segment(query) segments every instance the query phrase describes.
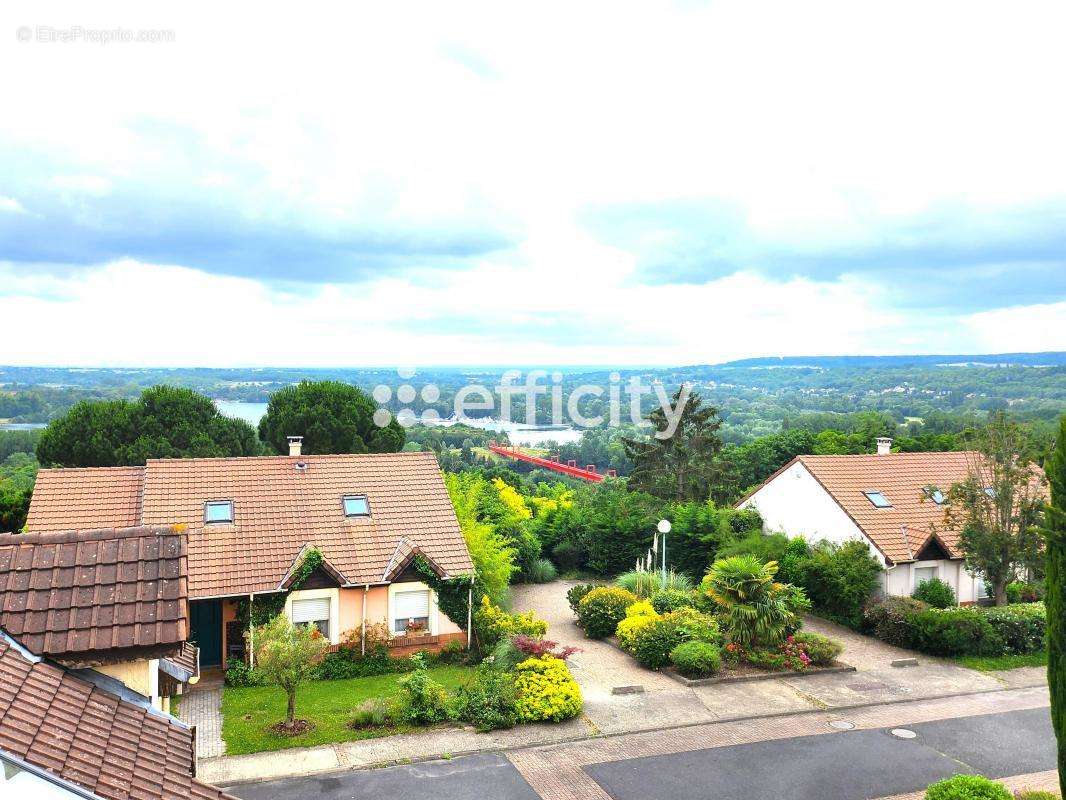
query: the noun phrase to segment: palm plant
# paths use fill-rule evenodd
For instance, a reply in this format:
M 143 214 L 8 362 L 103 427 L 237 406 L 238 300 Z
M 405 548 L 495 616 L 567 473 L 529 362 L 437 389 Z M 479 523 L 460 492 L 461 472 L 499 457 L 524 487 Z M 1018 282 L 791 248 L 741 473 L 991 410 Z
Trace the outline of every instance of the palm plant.
M 753 556 L 735 556 L 715 561 L 700 586 L 721 608 L 732 641 L 745 648 L 768 647 L 779 644 L 791 630 L 797 629 L 800 624 L 799 613 L 809 607 L 809 602 L 800 588 L 773 580 L 779 568 L 776 561 L 763 563 Z

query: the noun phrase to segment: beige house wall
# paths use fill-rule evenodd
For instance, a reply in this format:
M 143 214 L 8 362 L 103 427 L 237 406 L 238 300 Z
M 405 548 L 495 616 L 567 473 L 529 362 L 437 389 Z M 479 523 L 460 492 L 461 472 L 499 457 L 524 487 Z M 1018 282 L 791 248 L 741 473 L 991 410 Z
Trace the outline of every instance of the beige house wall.
M 156 708 L 165 711 L 169 711 L 169 701 L 159 696 L 159 664 L 158 659 L 125 662 L 95 667 L 95 671 L 114 678 L 120 681 L 131 690 L 148 698 Z

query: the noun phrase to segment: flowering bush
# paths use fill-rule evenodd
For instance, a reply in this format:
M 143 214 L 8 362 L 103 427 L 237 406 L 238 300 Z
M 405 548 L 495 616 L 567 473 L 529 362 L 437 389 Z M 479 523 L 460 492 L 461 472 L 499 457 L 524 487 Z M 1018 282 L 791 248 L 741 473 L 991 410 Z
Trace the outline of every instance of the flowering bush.
M 801 646 L 810 658 L 810 663 L 817 665 L 830 665 L 843 650 L 842 645 L 838 642 L 822 635 L 811 632 L 798 632 L 792 636 L 792 641 Z
M 600 639 L 609 636 L 614 633 L 620 621 L 625 618 L 627 608 L 639 600 L 635 595 L 623 589 L 608 587 L 599 587 L 589 592 L 580 602 L 578 608 L 578 622 L 589 638 Z
M 790 636 L 775 648 L 760 648 L 756 649 L 746 648 L 738 643 L 732 642 L 726 645 L 723 651 L 723 656 L 730 665 L 735 666 L 744 661 L 754 666 L 773 671 L 787 670 L 796 671 L 805 671 L 810 665 L 812 660 L 801 644 L 795 641 L 794 637 Z
M 519 721 L 526 722 L 552 721 L 557 722 L 572 718 L 581 712 L 582 704 L 580 689 L 564 662 L 556 657 L 528 658 L 515 667 L 514 684 L 517 694 L 516 709 Z

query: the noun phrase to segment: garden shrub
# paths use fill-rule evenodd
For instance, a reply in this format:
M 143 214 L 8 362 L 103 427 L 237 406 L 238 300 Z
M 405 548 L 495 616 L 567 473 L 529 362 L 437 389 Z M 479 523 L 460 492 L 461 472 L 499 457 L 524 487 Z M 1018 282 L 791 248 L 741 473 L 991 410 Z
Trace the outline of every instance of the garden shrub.
M 430 724 L 447 720 L 450 716 L 447 690 L 442 685 L 431 678 L 425 668 L 420 668 L 398 680 L 400 689 L 399 702 L 400 713 L 405 720 L 414 724 Z
M 481 647 L 486 650 L 493 648 L 499 640 L 518 634 L 524 634 L 532 636 L 543 636 L 547 629 L 547 622 L 537 618 L 533 611 L 519 614 L 507 613 L 491 602 L 488 597 L 484 595 L 481 605 L 475 613 L 475 627 Z
M 673 589 L 683 591 L 690 591 L 693 587 L 691 580 L 685 575 L 669 570 L 667 573 L 665 583 L 661 571 L 652 570 L 623 572 L 615 581 L 615 585 L 633 593 L 641 598 L 648 598 L 655 593 L 667 589 Z
M 555 545 L 551 552 L 551 556 L 553 561 L 560 571 L 567 572 L 577 570 L 581 565 L 585 559 L 585 554 L 581 547 L 575 542 L 571 540 L 564 540 Z
M 560 647 L 557 642 L 539 637 L 533 637 L 523 634 L 516 634 L 511 640 L 514 647 L 526 657 L 551 657 L 565 660 L 574 653 L 581 652 L 580 648 L 569 646 Z
M 640 629 L 660 616 L 648 602 L 641 601 L 631 605 L 627 608 L 625 618 L 618 623 L 616 632 L 621 648 L 632 654 L 635 644 L 636 636 Z
M 1049 791 L 1033 790 L 1023 790 L 1015 792 L 1014 796 L 1014 800 L 1061 800 L 1060 795 Z
M 385 700 L 380 698 L 370 698 L 362 702 L 354 711 L 350 726 L 354 728 L 362 728 L 383 727 L 396 722 L 397 710 Z
M 448 664 L 461 664 L 466 663 L 469 659 L 469 652 L 464 643 L 458 640 L 450 640 L 441 647 L 436 657 L 437 663 Z
M 579 584 L 570 588 L 567 592 L 567 599 L 573 614 L 577 615 L 580 602 L 585 596 L 594 589 L 598 588 L 598 584 Z
M 678 645 L 687 641 L 702 641 L 714 644 L 720 641 L 720 634 L 715 620 L 692 609 L 682 609 L 654 619 L 647 624 L 639 627 L 635 634 L 631 652 L 643 666 L 653 669 L 657 669 L 669 663 L 671 651 Z
M 1043 648 L 1046 643 L 1047 627 L 1046 608 L 1042 602 L 1038 603 L 1011 605 L 981 609 L 981 612 L 1003 640 L 1006 654 L 1022 654 L 1034 652 Z
M 763 563 L 770 561 L 780 562 L 786 552 L 790 540 L 786 535 L 781 533 L 765 534 L 759 531 L 750 534 L 741 539 L 723 547 L 717 553 L 718 560 L 738 556 L 753 556 Z
M 776 646 L 768 647 L 748 648 L 731 641 L 724 649 L 724 656 L 730 664 L 737 664 L 742 661 L 761 668 L 773 671 L 787 670 L 796 671 L 805 671 L 812 662 L 804 647 L 790 636 Z
M 227 661 L 224 681 L 227 686 L 239 687 L 246 686 L 258 686 L 265 685 L 266 679 L 258 670 L 250 669 L 245 661 L 237 659 L 231 659 Z
M 843 650 L 843 646 L 838 642 L 820 634 L 812 632 L 800 631 L 793 635 L 793 641 L 801 647 L 808 655 L 812 664 L 820 666 L 831 665 Z
M 685 607 L 694 607 L 694 592 L 675 589 L 662 589 L 651 595 L 650 600 L 654 610 L 660 614 L 664 614 Z
M 1029 583 L 1017 581 L 1007 584 L 1006 589 L 1007 600 L 1009 604 L 1032 603 L 1038 602 L 1044 600 L 1045 588 L 1042 583 Z
M 514 672 L 514 686 L 517 694 L 516 709 L 519 721 L 526 722 L 552 721 L 557 722 L 572 718 L 580 713 L 582 706 L 580 689 L 563 660 L 546 657 L 527 659 L 516 666 Z
M 865 542 L 851 541 L 840 544 L 824 541 L 809 546 L 801 539 L 791 539 L 788 544 L 776 579 L 800 586 L 819 614 L 850 627 L 858 627 L 862 619 L 862 609 L 878 585 L 882 568 Z
M 532 561 L 527 572 L 528 581 L 538 584 L 551 582 L 557 578 L 557 572 L 555 567 L 549 559 L 539 558 Z
M 982 612 L 977 609 L 965 607 L 957 607 L 948 609 L 929 608 L 908 615 L 907 620 L 912 627 L 912 646 L 926 653 L 947 656 L 970 655 L 996 656 L 1004 653 L 1005 647 L 1003 639 Z
M 908 648 L 913 646 L 913 630 L 910 620 L 911 616 L 928 608 L 927 603 L 908 597 L 889 596 L 867 605 L 864 610 L 863 629 L 878 638 L 888 643 L 899 647 Z
M 688 641 L 677 645 L 669 654 L 670 661 L 682 675 L 692 678 L 701 678 L 716 674 L 721 669 L 721 654 L 718 646 L 707 642 L 695 641 Z
M 514 727 L 518 720 L 517 701 L 517 693 L 512 676 L 507 672 L 483 664 L 478 669 L 473 680 L 458 690 L 456 701 L 456 709 L 459 719 L 472 725 L 479 731 L 483 732 Z
M 600 639 L 612 635 L 615 631 L 619 622 L 625 618 L 626 609 L 639 599 L 633 594 L 623 589 L 612 587 L 596 587 L 582 598 L 578 607 L 578 622 L 589 638 Z
M 1011 793 L 1001 784 L 984 777 L 976 775 L 955 775 L 954 777 L 934 783 L 927 788 L 925 796 L 926 800 L 1014 800 Z
M 317 666 L 314 677 L 318 680 L 335 680 L 374 676 L 410 670 L 411 666 L 407 659 L 393 659 L 385 648 L 376 648 L 363 656 L 357 651 L 342 648 L 336 652 L 328 653 Z
M 914 598 L 922 601 L 935 608 L 944 609 L 957 605 L 956 595 L 953 588 L 946 582 L 935 577 L 920 582 L 912 594 Z

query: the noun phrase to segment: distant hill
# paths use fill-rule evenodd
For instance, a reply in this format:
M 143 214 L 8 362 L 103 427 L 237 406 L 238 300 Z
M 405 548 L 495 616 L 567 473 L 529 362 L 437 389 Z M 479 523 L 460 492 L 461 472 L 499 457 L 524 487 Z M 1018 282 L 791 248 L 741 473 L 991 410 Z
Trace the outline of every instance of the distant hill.
M 727 368 L 789 367 L 856 368 L 875 368 L 921 366 L 999 366 L 1003 365 L 1018 366 L 1066 366 L 1066 352 L 1059 352 L 946 355 L 841 356 L 764 357 L 743 359 L 721 363 L 713 366 Z

